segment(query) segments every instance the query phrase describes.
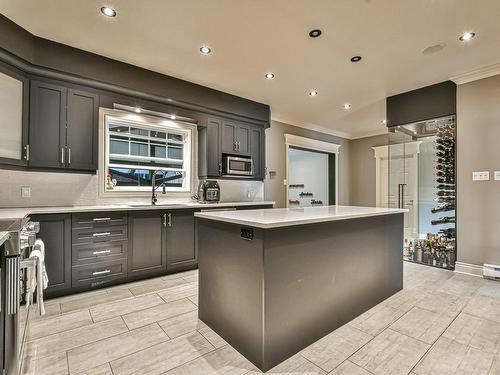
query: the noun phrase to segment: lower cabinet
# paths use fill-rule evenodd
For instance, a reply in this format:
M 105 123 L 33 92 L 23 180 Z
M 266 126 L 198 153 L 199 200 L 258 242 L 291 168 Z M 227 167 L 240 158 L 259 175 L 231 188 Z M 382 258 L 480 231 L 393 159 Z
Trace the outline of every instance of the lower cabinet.
M 45 242 L 45 259 L 49 283 L 46 293 L 48 298 L 83 291 L 114 284 L 196 268 L 198 262 L 196 246 L 195 209 L 175 209 L 166 211 L 159 210 L 135 211 L 32 215 L 31 220 L 40 222 L 40 231 L 37 236 Z M 240 206 L 238 209 L 269 208 L 269 206 Z
M 71 275 L 71 214 L 52 214 L 48 215 L 33 215 L 30 220 L 40 222 L 40 230 L 37 237 L 43 240 L 45 245 L 45 263 L 49 281 L 47 290 L 45 292 L 47 296 L 63 294 L 71 289 L 72 284 Z
M 196 267 L 197 263 L 197 255 L 195 247 L 195 220 L 193 210 L 172 210 L 167 213 L 167 232 L 166 236 L 167 248 L 167 270 L 170 271 L 187 269 Z
M 162 211 L 135 211 L 129 212 L 129 242 L 128 275 L 129 278 L 141 277 L 145 275 L 158 274 L 166 272 L 167 262 L 166 231 L 167 219 L 167 214 Z

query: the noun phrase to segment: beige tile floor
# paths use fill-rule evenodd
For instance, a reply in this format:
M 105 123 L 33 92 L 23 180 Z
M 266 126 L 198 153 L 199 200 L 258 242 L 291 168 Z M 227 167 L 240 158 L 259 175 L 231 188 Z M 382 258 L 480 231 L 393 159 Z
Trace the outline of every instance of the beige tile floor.
M 30 313 L 30 328 L 26 339 L 22 373 L 55 375 L 64 374 L 113 375 L 136 374 L 204 374 L 260 374 L 257 369 L 208 327 L 197 319 L 197 271 L 188 272 L 122 285 L 107 289 L 46 301 L 47 314 L 43 318 Z M 322 374 L 345 375 L 390 374 L 500 374 L 500 283 L 428 267 L 405 263 L 405 282 L 403 290 L 352 321 L 323 338 L 268 372 L 272 374 Z

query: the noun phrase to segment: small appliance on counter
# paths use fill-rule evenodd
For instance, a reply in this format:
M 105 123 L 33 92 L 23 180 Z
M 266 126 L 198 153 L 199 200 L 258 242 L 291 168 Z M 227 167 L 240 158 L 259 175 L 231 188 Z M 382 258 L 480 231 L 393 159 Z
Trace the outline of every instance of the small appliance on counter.
M 220 187 L 217 181 L 213 180 L 200 180 L 198 188 L 198 192 L 196 198 L 200 203 L 216 203 L 220 201 Z

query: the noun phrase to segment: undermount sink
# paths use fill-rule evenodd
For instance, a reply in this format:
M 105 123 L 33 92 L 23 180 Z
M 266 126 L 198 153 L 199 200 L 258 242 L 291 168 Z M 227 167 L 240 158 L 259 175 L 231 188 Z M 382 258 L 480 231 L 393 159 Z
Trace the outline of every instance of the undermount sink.
M 187 204 L 181 203 L 158 203 L 154 205 L 150 203 L 137 203 L 135 204 L 128 204 L 129 207 L 155 207 L 153 206 L 160 207 L 165 207 L 163 206 L 174 207 L 187 206 Z

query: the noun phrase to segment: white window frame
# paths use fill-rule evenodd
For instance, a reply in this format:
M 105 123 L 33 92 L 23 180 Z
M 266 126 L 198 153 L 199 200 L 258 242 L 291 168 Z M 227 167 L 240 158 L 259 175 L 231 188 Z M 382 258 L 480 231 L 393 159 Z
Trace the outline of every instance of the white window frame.
M 106 177 L 109 165 L 109 138 L 108 122 L 113 121 L 128 126 L 134 126 L 143 127 L 164 132 L 171 129 L 174 133 L 176 129 L 186 134 L 186 138 L 184 144 L 184 163 L 185 178 L 183 187 L 167 187 L 166 191 L 175 195 L 190 196 L 192 187 L 194 183 L 193 179 L 196 174 L 196 157 L 197 133 L 195 124 L 153 116 L 132 113 L 125 111 L 113 109 L 100 108 L 99 137 L 99 176 L 98 180 L 99 186 L 99 192 L 101 196 L 144 196 L 151 195 L 151 186 L 137 187 L 116 187 L 113 189 L 106 189 Z M 130 165 L 129 167 L 146 169 L 159 170 L 164 168 Z M 122 167 L 128 167 L 125 163 Z

